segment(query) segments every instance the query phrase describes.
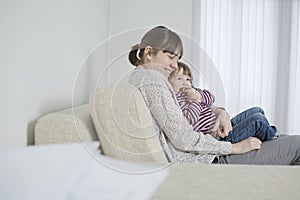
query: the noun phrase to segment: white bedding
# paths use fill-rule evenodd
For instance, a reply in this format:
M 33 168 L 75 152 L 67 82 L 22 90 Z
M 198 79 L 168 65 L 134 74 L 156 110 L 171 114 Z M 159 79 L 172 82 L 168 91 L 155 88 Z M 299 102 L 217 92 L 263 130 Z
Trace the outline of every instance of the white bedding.
M 98 149 L 99 142 L 82 143 L 37 146 L 0 151 L 0 158 L 1 162 L 0 169 L 0 199 L 28 199 L 32 200 L 37 199 L 49 200 L 58 199 L 137 199 L 149 199 L 168 175 L 168 168 L 157 170 L 159 166 L 150 165 L 134 164 L 117 160 L 103 156 Z
M 268 166 L 236 165 L 205 165 L 176 163 L 167 168 L 155 165 L 135 164 L 114 159 L 101 155 L 98 149 L 99 142 L 88 143 L 44 145 L 0 151 L 0 199 L 60 200 L 65 199 L 75 200 L 80 199 L 99 199 L 112 200 L 125 199 L 138 200 L 151 199 L 155 200 L 176 199 L 239 199 L 247 200 L 258 199 L 296 199 L 300 199 L 300 166 Z

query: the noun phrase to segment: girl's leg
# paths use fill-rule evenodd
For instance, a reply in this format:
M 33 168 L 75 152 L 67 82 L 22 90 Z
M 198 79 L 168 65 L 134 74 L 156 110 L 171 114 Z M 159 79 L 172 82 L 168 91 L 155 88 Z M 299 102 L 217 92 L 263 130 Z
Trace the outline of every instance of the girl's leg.
M 220 140 L 225 141 L 229 141 L 232 143 L 236 143 L 253 136 L 258 138 L 262 141 L 266 141 L 272 139 L 276 133 L 277 131 L 276 127 L 270 125 L 267 120 L 265 116 L 261 113 L 257 112 L 244 119 L 244 120 L 234 126 L 233 125 L 233 130 L 230 132 L 228 136 Z
M 258 113 L 262 113 L 260 114 L 264 115 L 264 112 L 262 108 L 258 107 L 253 107 L 251 108 L 246 110 L 237 115 L 231 119 L 232 125 L 232 126 L 236 126 L 235 125 L 240 123 L 252 115 Z
M 274 165 L 300 165 L 300 135 L 293 135 L 291 136 L 282 136 L 275 140 L 266 141 L 262 143 L 262 147 L 258 150 L 254 150 L 244 154 L 236 155 L 228 155 L 220 157 L 218 163 L 221 164 L 261 164 L 267 165 L 265 164 Z

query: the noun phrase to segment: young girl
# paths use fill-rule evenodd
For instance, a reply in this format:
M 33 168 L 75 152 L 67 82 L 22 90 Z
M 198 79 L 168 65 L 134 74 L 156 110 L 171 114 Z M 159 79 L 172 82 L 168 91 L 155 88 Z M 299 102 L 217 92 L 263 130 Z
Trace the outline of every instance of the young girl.
M 184 115 L 193 127 L 194 131 L 212 134 L 216 138 L 223 141 L 228 141 L 232 143 L 236 143 L 250 137 L 257 137 L 262 141 L 266 141 L 278 137 L 278 133 L 276 127 L 270 125 L 261 108 L 255 107 L 249 109 L 239 114 L 231 119 L 232 129 L 228 135 L 220 130 L 216 132 L 211 132 L 216 120 L 216 115 L 211 108 L 211 107 L 215 100 L 214 95 L 209 91 L 193 87 L 191 70 L 187 65 L 181 62 L 178 62 L 178 68 L 171 73 L 168 79 L 173 88 L 180 106 Z

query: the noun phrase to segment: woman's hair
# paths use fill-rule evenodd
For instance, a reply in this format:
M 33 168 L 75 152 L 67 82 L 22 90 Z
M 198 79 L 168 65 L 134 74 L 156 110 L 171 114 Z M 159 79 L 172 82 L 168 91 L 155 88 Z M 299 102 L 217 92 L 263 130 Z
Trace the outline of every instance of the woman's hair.
M 178 54 L 180 55 L 180 58 L 183 54 L 183 47 L 182 42 L 179 36 L 174 32 L 167 28 L 163 26 L 158 26 L 154 28 L 153 28 L 144 35 L 141 41 L 142 42 L 138 44 L 133 46 L 129 54 L 129 61 L 130 61 L 132 65 L 137 66 L 143 63 L 143 60 L 144 50 L 147 46 L 151 46 L 153 49 L 153 53 L 156 54 L 159 50 L 163 50 L 167 52 L 174 53 L 178 50 Z
M 178 67 L 174 70 L 173 70 L 169 76 L 168 80 L 169 79 L 170 80 L 175 74 L 176 72 L 176 74 L 180 72 L 182 70 L 183 75 L 186 75 L 190 77 L 190 81 L 192 86 L 193 86 L 193 79 L 191 71 L 187 64 L 186 64 L 182 62 L 178 62 L 177 65 L 178 63 Z

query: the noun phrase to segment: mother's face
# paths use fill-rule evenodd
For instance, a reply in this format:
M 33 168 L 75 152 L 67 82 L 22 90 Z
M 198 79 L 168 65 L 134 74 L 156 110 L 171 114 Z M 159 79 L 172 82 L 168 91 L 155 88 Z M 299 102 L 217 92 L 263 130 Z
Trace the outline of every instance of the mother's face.
M 148 69 L 152 69 L 160 72 L 167 78 L 168 78 L 171 72 L 178 67 L 177 65 L 178 59 L 179 61 L 179 56 L 177 51 L 173 53 L 162 50 L 160 50 L 156 53 L 153 53 L 153 49 L 149 46 L 145 48 L 144 55 L 144 62 L 143 66 Z

